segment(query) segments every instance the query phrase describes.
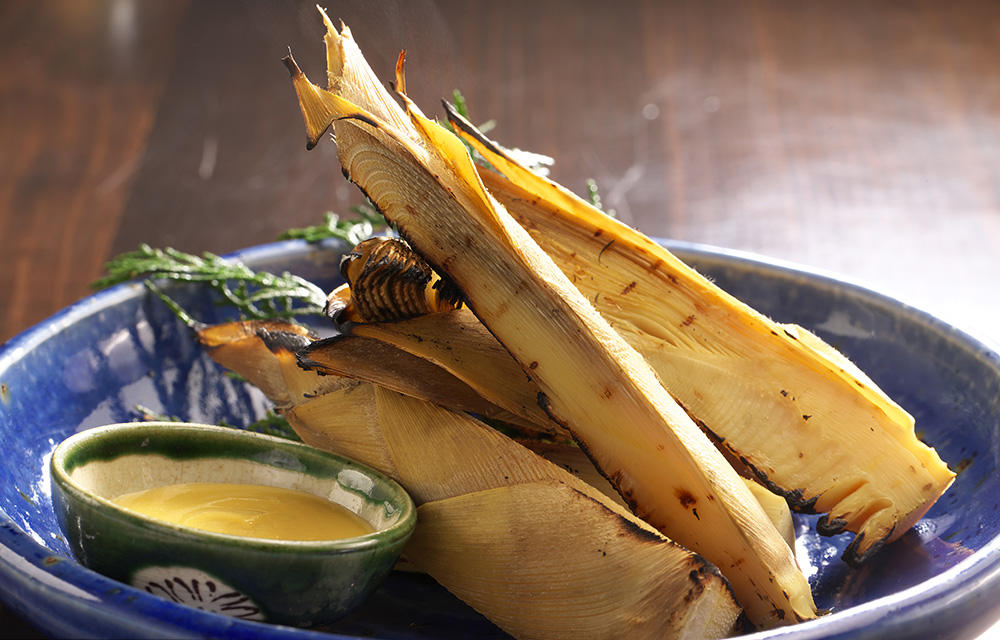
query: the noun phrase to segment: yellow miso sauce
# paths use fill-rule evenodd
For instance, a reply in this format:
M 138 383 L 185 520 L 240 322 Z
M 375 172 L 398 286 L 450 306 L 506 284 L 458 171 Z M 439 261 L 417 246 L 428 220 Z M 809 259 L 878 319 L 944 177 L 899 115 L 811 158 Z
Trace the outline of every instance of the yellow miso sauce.
M 158 519 L 202 530 L 246 537 L 296 541 L 318 541 L 348 538 L 373 533 L 374 527 L 360 516 L 339 504 L 304 491 L 260 485 L 220 483 L 180 483 L 121 495 L 111 501 L 122 507 Z

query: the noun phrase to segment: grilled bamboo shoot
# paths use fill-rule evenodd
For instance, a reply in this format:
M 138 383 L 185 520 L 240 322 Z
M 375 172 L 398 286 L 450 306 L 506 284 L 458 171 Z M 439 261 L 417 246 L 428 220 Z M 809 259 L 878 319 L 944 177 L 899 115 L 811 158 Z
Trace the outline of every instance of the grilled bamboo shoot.
M 599 314 L 531 238 L 484 188 L 460 139 L 428 119 L 401 93 L 407 110 L 390 119 L 375 111 L 390 108 L 385 101 L 353 101 L 345 96 L 361 94 L 344 88 L 357 75 L 372 75 L 369 68 L 328 67 L 330 91 L 311 84 L 289 57 L 288 64 L 306 121 L 310 144 L 332 124 L 344 173 L 357 183 L 423 258 L 461 290 L 470 308 L 515 358 L 539 388 L 539 402 L 549 415 L 571 432 L 638 515 L 671 538 L 707 557 L 726 575 L 752 623 L 766 627 L 808 619 L 816 615 L 809 587 L 783 540 L 735 472 L 663 386 L 647 363 Z M 328 22 L 327 47 L 341 51 L 354 46 L 347 30 L 339 34 Z M 405 87 L 401 58 L 397 68 L 397 88 Z M 340 64 L 346 56 L 328 54 L 328 59 Z

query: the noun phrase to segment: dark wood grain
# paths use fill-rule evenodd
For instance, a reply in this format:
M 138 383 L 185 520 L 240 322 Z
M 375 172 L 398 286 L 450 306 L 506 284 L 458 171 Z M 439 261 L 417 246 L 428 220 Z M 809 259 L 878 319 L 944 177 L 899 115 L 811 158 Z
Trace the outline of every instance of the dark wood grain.
M 406 48 L 407 91 L 430 114 L 440 114 L 439 101 L 460 88 L 477 122 L 498 121 L 490 135 L 504 144 L 553 156 L 553 177 L 578 193 L 594 178 L 608 206 L 627 222 L 653 235 L 746 250 L 848 275 L 1000 341 L 1000 3 L 965 0 L 938 2 L 668 0 L 459 2 L 347 0 L 326 3 L 332 18 L 346 21 L 377 72 L 388 82 L 399 50 Z M 280 59 L 291 49 L 303 70 L 316 82 L 324 77 L 322 29 L 314 3 L 146 0 L 6 0 L 0 8 L 0 341 L 9 338 L 85 295 L 107 259 L 142 242 L 192 251 L 222 252 L 272 240 L 282 229 L 318 222 L 327 210 L 346 213 L 361 197 L 340 175 L 333 144 L 325 142 L 309 153 L 296 100 Z
M 389 81 L 397 52 L 405 47 L 410 94 L 432 115 L 454 88 L 462 89 L 477 120 L 496 119 L 498 141 L 555 157 L 554 177 L 576 191 L 595 178 L 607 203 L 626 221 L 654 235 L 747 250 L 853 276 L 979 330 L 997 334 L 1000 214 L 1000 66 L 994 53 L 1000 9 L 982 2 L 931 3 L 645 2 L 580 2 L 436 3 L 428 2 L 336 2 L 329 11 L 349 24 L 377 71 Z M 222 252 L 273 239 L 282 229 L 318 221 L 327 209 L 344 213 L 361 198 L 340 176 L 332 143 L 306 153 L 298 108 L 279 59 L 290 49 L 312 78 L 322 78 L 321 28 L 312 2 L 131 3 L 121 2 L 5 3 L 0 20 L 8 66 L 2 76 L 0 181 L 1 335 L 7 338 L 87 293 L 105 258 L 143 243 Z
M 186 7 L 180 2 L 147 3 L 140 7 L 130 2 L 13 2 L 0 4 L 0 41 L 4 63 L 0 78 L 0 325 L 0 338 L 7 338 L 87 293 L 89 280 L 98 274 L 111 248 L 135 172 L 139 168 L 176 44 L 174 26 Z

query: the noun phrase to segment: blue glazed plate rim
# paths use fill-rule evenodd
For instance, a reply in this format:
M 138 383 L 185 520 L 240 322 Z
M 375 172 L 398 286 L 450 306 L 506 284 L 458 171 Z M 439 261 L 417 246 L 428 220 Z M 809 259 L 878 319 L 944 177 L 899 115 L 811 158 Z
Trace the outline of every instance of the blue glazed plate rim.
M 124 634 L 130 629 L 174 635 L 184 631 L 198 637 L 320 639 L 357 637 L 239 620 L 173 603 L 95 573 L 51 551 L 21 530 L 7 514 L 0 510 L 0 577 L 0 599 L 31 622 L 38 622 L 43 612 L 75 612 L 83 619 L 91 615 L 118 621 Z M 996 538 L 955 566 L 915 586 L 804 624 L 743 636 L 748 639 L 797 638 L 870 637 L 892 636 L 892 631 L 920 631 L 923 621 L 938 617 L 953 617 L 1000 610 L 1000 537 Z M 702 244 L 656 239 L 684 260 L 713 260 L 747 269 L 759 269 L 862 294 L 874 301 L 899 310 L 970 348 L 1000 371 L 1000 349 L 989 340 L 861 282 L 829 272 L 750 253 Z M 142 284 L 126 283 L 88 296 L 0 345 L 0 374 L 25 353 L 73 323 L 143 292 Z M 249 247 L 223 257 L 257 264 L 318 250 L 299 239 Z M 66 620 L 65 628 L 74 629 L 72 620 Z

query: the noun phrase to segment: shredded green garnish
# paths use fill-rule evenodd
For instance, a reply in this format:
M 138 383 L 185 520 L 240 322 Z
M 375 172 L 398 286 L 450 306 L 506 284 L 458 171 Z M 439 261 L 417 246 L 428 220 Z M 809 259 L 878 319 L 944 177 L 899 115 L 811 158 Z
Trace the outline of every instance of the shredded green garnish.
M 145 279 L 145 284 L 189 325 L 194 321 L 185 311 L 156 286 L 155 280 L 167 280 L 205 283 L 220 295 L 223 303 L 227 303 L 238 309 L 242 317 L 256 319 L 279 318 L 292 318 L 296 316 L 321 314 L 326 301 L 326 294 L 322 289 L 305 279 L 287 272 L 278 275 L 254 271 L 241 262 L 228 260 L 207 252 L 200 257 L 170 248 L 155 249 L 143 243 L 138 250 L 119 255 L 106 265 L 107 275 L 93 283 L 94 288 L 104 288 L 141 277 Z
M 287 240 L 298 239 L 313 243 L 332 238 L 342 240 L 353 246 L 372 236 L 377 229 L 386 228 L 385 220 L 372 204 L 368 203 L 350 208 L 357 215 L 359 219 L 342 219 L 333 212 L 326 212 L 323 224 L 287 230 L 278 236 L 278 240 Z
M 322 314 L 327 293 L 307 280 L 287 272 L 278 275 L 254 271 L 241 262 L 228 260 L 207 251 L 200 257 L 171 248 L 155 249 L 144 243 L 137 250 L 117 256 L 106 264 L 107 275 L 92 283 L 93 288 L 102 289 L 138 278 L 186 324 L 191 327 L 196 321 L 190 314 L 158 287 L 155 281 L 162 280 L 206 283 L 220 295 L 222 304 L 230 304 L 238 310 L 242 318 L 259 319 L 284 318 Z M 328 239 L 339 239 L 353 246 L 387 226 L 385 220 L 373 205 L 367 204 L 352 207 L 357 219 L 343 219 L 331 212 L 326 213 L 323 224 L 297 229 L 290 229 L 279 235 L 278 240 L 300 239 L 312 243 Z

